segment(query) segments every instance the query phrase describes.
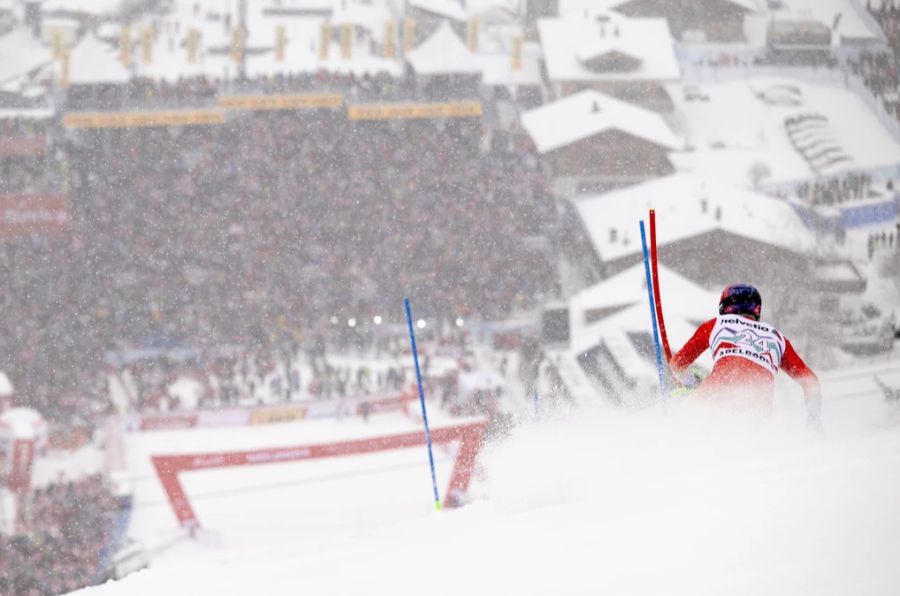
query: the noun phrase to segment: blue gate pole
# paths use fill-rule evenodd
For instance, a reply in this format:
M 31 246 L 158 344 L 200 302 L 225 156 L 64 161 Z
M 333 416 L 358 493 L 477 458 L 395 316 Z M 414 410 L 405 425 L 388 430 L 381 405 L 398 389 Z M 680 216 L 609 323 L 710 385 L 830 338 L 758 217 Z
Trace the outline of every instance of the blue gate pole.
M 434 496 L 435 508 L 441 510 L 441 504 L 436 479 L 434 460 L 426 409 L 422 380 L 414 331 L 410 306 L 409 299 L 405 297 L 404 302 L 408 325 L 412 351 L 414 359 L 418 390 L 421 406 L 425 432 Z

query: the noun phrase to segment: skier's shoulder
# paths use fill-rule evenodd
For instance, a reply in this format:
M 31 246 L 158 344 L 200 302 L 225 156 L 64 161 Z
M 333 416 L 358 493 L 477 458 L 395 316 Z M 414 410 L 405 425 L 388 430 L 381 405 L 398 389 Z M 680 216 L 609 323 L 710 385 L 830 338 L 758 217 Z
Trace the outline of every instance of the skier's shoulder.
M 733 314 L 722 314 L 713 319 L 713 324 L 717 327 L 728 327 L 740 329 L 747 329 L 755 331 L 759 333 L 770 334 L 782 342 L 787 342 L 787 338 L 778 330 L 776 326 L 761 320 L 758 321 L 751 318 Z

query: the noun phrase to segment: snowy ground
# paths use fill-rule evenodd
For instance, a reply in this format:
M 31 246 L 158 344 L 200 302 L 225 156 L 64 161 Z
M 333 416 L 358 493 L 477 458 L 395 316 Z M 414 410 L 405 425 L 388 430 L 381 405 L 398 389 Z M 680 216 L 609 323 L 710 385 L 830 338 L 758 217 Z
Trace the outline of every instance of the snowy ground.
M 338 460 L 189 473 L 185 484 L 205 529 L 200 540 L 184 540 L 156 557 L 151 569 L 83 593 L 92 595 L 181 593 L 264 594 L 478 593 L 549 594 L 895 594 L 900 592 L 900 506 L 900 414 L 883 401 L 871 377 L 879 371 L 900 369 L 900 359 L 895 357 L 825 375 L 825 435 L 804 432 L 802 407 L 793 392 L 783 394 L 771 419 L 754 421 L 671 402 L 667 408 L 628 413 L 598 405 L 521 426 L 508 440 L 485 451 L 474 504 L 457 511 L 433 512 L 424 454 L 416 450 Z M 289 424 L 234 431 L 185 431 L 132 435 L 129 458 L 139 470 L 148 453 L 167 450 L 235 448 L 255 444 L 280 445 L 311 440 L 323 433 L 344 435 L 398 430 L 411 422 L 395 416 L 373 426 L 351 421 Z M 132 535 L 157 538 L 174 530 L 174 520 L 148 480 L 137 483 L 137 506 Z M 445 487 L 450 459 L 438 452 L 438 482 Z
M 768 174 L 761 182 L 774 184 L 810 178 L 818 173 L 830 175 L 842 172 L 891 166 L 900 162 L 900 147 L 865 104 L 850 91 L 827 85 L 813 85 L 789 78 L 755 77 L 744 80 L 693 85 L 703 99 L 692 98 L 681 85 L 672 85 L 669 90 L 681 121 L 676 124 L 692 150 L 670 155 L 678 170 L 698 173 L 743 187 L 752 187 L 751 171 L 755 168 L 764 168 Z M 802 142 L 820 142 L 812 152 L 832 146 L 851 159 L 816 171 L 792 145 L 785 127 L 786 118 L 816 114 L 826 117 L 828 122 L 815 131 L 818 136 L 811 140 L 803 138 Z

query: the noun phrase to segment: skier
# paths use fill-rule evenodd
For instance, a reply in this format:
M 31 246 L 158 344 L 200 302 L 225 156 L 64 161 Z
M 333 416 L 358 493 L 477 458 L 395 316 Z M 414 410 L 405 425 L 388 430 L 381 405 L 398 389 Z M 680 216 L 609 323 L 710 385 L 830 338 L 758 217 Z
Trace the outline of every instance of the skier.
M 738 284 L 726 287 L 722 293 L 719 306 L 719 316 L 702 324 L 682 349 L 671 358 L 670 367 L 674 375 L 687 386 L 697 386 L 693 396 L 701 398 L 714 398 L 735 393 L 735 389 L 739 389 L 737 396 L 742 404 L 759 407 L 769 407 L 773 401 L 775 376 L 781 368 L 800 384 L 804 391 L 809 425 L 818 429 L 821 424 L 821 392 L 818 378 L 795 351 L 791 343 L 773 326 L 760 321 L 761 295 L 752 285 Z M 712 371 L 702 383 L 686 371 L 707 347 L 711 350 L 714 363 Z

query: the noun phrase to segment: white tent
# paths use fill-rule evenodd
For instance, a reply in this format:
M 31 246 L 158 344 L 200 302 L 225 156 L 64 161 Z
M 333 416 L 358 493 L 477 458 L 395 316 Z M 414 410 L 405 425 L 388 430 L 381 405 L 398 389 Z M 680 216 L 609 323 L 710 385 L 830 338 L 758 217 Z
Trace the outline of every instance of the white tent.
M 14 388 L 12 383 L 6 373 L 0 370 L 0 397 L 8 397 L 14 395 Z
M 52 57 L 50 50 L 37 39 L 24 27 L 20 27 L 0 37 L 0 85 L 16 78 L 21 77 L 40 67 L 51 63 Z
M 407 60 L 418 75 L 478 74 L 482 71 L 477 59 L 457 36 L 450 25 L 445 20 L 428 39 L 406 55 Z
M 69 72 L 69 84 L 127 83 L 131 77 L 128 70 L 119 62 L 117 51 L 98 39 L 90 32 L 72 51 L 70 59 Z

